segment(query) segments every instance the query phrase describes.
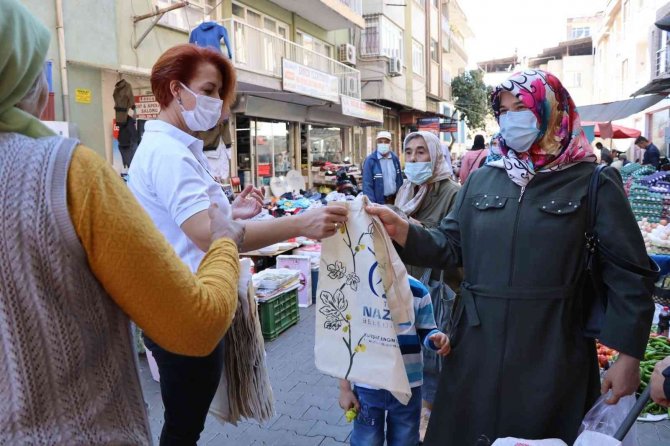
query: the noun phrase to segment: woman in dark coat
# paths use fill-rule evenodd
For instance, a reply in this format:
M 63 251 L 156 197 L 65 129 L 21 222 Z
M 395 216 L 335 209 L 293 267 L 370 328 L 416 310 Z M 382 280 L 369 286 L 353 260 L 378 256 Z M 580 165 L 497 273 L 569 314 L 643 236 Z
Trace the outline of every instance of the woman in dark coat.
M 583 254 L 586 226 L 586 192 L 597 161 L 583 132 L 574 103 L 557 78 L 543 71 L 526 71 L 512 76 L 493 93 L 493 109 L 501 127 L 501 157 L 473 173 L 460 191 L 453 209 L 436 230 L 410 225 L 383 207 L 369 207 L 369 212 L 380 217 L 406 263 L 428 267 L 464 266 L 465 280 L 461 288 L 462 298 L 455 308 L 451 355 L 446 358 L 427 434 L 424 444 L 471 446 L 484 436 L 491 440 L 508 436 L 532 439 L 559 438 L 572 445 L 582 419 L 601 391 L 612 390 L 611 403 L 635 391 L 639 382 L 639 361 L 645 351 L 653 310 L 651 295 L 653 281 L 628 271 L 600 258 L 608 303 L 600 341 L 622 353 L 600 385 L 594 340 L 583 335 L 583 305 L 580 278 L 584 269 Z M 650 267 L 644 244 L 623 189 L 619 174 L 612 168 L 600 175 L 597 203 L 596 228 L 601 243 L 617 256 L 646 269 Z

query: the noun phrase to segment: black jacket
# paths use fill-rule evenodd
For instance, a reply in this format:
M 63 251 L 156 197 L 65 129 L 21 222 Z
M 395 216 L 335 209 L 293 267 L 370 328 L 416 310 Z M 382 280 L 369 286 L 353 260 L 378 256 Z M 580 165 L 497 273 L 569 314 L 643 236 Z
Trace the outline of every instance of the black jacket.
M 455 326 L 451 341 L 453 349 L 445 362 L 425 442 L 426 446 L 449 445 L 470 446 L 483 434 L 492 441 L 500 437 L 541 438 L 560 438 L 569 444 L 574 442 L 583 416 L 598 396 L 600 386 L 594 341 L 583 336 L 582 278 L 587 186 L 596 164 L 583 163 L 562 171 L 538 174 L 528 185 L 523 196 L 504 170 L 486 166 L 474 172 L 459 193 L 454 208 L 437 229 L 429 230 L 411 226 L 405 249 L 399 251 L 404 262 L 421 266 L 464 266 L 465 278 L 454 314 Z M 609 347 L 642 359 L 648 338 L 654 306 L 651 297 L 654 279 L 646 279 L 612 265 L 602 259 L 602 274 L 610 300 L 600 340 Z M 596 229 L 602 243 L 617 255 L 647 268 L 649 262 L 642 237 L 626 198 L 618 172 L 609 168 L 600 178 Z

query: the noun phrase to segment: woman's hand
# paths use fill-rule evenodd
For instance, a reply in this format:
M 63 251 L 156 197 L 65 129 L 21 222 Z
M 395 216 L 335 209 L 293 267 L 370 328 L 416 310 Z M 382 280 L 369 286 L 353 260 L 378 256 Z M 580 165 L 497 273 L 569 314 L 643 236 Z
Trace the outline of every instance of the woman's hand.
M 248 219 L 252 218 L 261 212 L 263 203 L 263 190 L 254 188 L 253 185 L 247 185 L 243 191 L 236 197 L 232 204 L 232 215 L 234 219 Z
M 655 367 L 650 380 L 651 392 L 651 399 L 656 403 L 665 407 L 670 407 L 670 401 L 664 391 L 664 387 L 665 378 L 662 373 L 666 368 L 670 367 L 670 355 L 663 360 L 658 362 Z
M 441 356 L 446 356 L 450 353 L 451 349 L 449 337 L 444 333 L 440 332 L 428 337 L 438 349 L 437 354 Z
M 347 222 L 348 211 L 346 207 L 342 206 L 327 206 L 320 208 L 307 211 L 295 217 L 290 217 L 297 219 L 299 223 L 300 235 L 309 238 L 319 240 L 327 238 L 333 235 L 343 224 Z
M 208 213 L 210 220 L 210 229 L 212 242 L 220 238 L 230 238 L 239 249 L 244 240 L 245 229 L 244 224 L 233 220 L 230 215 L 226 215 L 216 204 L 212 203 L 209 208 Z
M 365 207 L 368 214 L 379 217 L 387 232 L 392 239 L 402 247 L 405 246 L 407 239 L 409 227 L 409 223 L 387 207 L 378 205 L 372 206 L 373 205 Z
M 640 383 L 640 372 L 639 367 L 640 361 L 632 356 L 620 353 L 619 357 L 612 367 L 608 370 L 601 386 L 601 393 L 605 395 L 611 388 L 612 392 L 612 397 L 606 401 L 609 404 L 616 404 L 621 397 L 633 394 L 637 389 Z

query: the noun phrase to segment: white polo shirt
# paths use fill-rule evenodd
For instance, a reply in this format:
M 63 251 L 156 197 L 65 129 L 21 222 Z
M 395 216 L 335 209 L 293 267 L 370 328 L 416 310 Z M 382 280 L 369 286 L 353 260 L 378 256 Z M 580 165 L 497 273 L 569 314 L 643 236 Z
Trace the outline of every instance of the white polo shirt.
M 180 226 L 192 216 L 209 208 L 210 201 L 206 191 L 211 184 L 217 184 L 209 172 L 209 165 L 203 153 L 203 141 L 196 138 L 161 120 L 153 120 L 146 123 L 142 140 L 135 154 L 128 173 L 128 184 L 131 191 L 159 229 L 174 248 L 179 257 L 195 272 L 205 254 L 182 230 Z M 229 203 L 220 186 L 217 190 L 221 195 L 220 200 L 225 203 Z

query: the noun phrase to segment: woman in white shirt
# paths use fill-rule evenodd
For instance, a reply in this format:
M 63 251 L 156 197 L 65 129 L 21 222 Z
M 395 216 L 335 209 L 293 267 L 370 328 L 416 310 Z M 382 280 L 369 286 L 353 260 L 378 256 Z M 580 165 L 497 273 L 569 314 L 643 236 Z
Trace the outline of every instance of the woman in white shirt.
M 222 112 L 234 99 L 235 73 L 231 63 L 215 51 L 190 45 L 179 45 L 166 51 L 154 65 L 151 75 L 152 90 L 162 109 L 157 119 L 146 123 L 144 134 L 129 171 L 129 187 L 182 259 L 196 271 L 210 243 L 209 192 L 213 200 L 227 206 L 225 195 L 210 173 L 206 157 L 203 153 L 203 142 L 193 136 L 195 132 L 210 129 L 220 121 Z M 165 410 L 160 445 L 195 446 L 203 428 L 208 409 L 218 385 L 223 365 L 222 344 L 210 355 L 201 359 L 179 355 L 166 351 L 145 336 L 145 341 L 157 362 L 161 378 L 161 389 Z M 346 219 L 346 210 L 339 207 L 324 207 L 295 216 L 265 221 L 245 221 L 241 251 L 247 251 L 270 245 L 297 236 L 319 239 L 331 236 Z M 260 211 L 258 192 L 248 188 L 232 204 L 232 217 L 238 219 L 250 218 Z

